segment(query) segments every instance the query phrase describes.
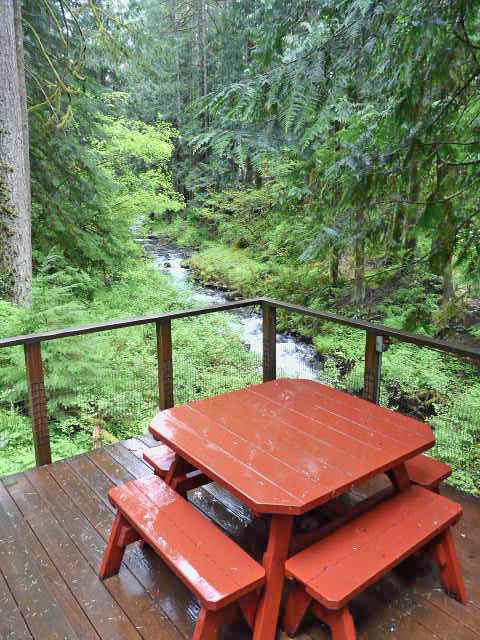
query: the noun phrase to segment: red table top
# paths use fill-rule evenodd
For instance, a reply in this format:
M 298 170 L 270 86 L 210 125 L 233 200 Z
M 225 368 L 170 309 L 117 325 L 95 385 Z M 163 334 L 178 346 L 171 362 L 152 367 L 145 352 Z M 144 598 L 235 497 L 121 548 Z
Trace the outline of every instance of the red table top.
M 233 493 L 258 513 L 295 514 L 305 513 L 374 475 L 395 466 L 433 446 L 435 440 L 429 425 L 311 380 L 283 378 L 177 406 L 158 413 L 150 423 L 150 432 L 158 439 L 166 443 L 182 457 Z

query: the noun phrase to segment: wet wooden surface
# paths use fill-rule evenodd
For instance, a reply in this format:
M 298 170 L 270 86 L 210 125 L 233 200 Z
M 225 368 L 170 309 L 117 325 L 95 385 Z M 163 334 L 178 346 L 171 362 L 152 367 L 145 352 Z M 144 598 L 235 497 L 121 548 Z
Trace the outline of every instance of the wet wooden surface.
M 139 535 L 162 558 L 209 610 L 218 610 L 233 602 L 237 602 L 244 595 L 263 585 L 265 578 L 265 569 L 227 535 L 161 479 L 155 475 L 118 485 L 109 492 L 109 498 L 134 529 L 137 540 Z M 113 561 L 115 571 L 118 566 L 119 559 Z M 109 549 L 106 564 L 112 555 Z M 112 572 L 101 572 L 102 577 Z
M 150 425 L 152 434 L 201 471 L 233 493 L 258 513 L 273 514 L 303 514 L 381 471 L 391 469 L 433 446 L 435 440 L 429 425 L 311 380 L 282 378 L 176 406 L 155 416 Z
M 112 485 L 150 474 L 151 470 L 141 459 L 144 450 L 156 444 L 150 436 L 140 436 L 35 470 L 3 478 L 0 484 L 0 639 L 5 640 L 36 639 L 121 640 L 125 639 L 178 640 L 190 638 L 199 609 L 198 603 L 173 573 L 150 551 L 142 552 L 135 543 L 127 552 L 120 573 L 102 583 L 96 577 L 114 514 L 106 495 Z M 353 601 L 352 608 L 360 640 L 381 640 L 385 638 L 403 640 L 480 640 L 480 501 L 444 487 L 441 493 L 462 502 L 465 517 L 455 529 L 455 538 L 471 601 L 466 607 L 449 598 L 439 589 L 437 577 L 424 555 L 409 560 Z M 266 538 L 265 521 L 254 519 L 246 507 L 214 484 L 190 493 L 190 499 L 254 556 L 259 557 Z M 315 619 L 309 618 L 300 631 L 299 640 L 328 640 L 330 634 Z M 245 625 L 240 624 L 223 632 L 222 640 L 247 640 L 251 637 Z M 371 481 L 355 491 L 355 498 L 371 491 L 381 481 Z M 315 515 L 309 514 L 297 527 L 316 526 Z M 279 632 L 278 639 L 286 640 L 286 636 Z

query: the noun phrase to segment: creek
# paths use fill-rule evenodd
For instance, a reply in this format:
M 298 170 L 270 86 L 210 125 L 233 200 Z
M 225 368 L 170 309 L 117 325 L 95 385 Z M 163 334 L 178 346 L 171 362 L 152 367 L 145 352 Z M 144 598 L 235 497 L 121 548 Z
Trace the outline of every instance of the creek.
M 229 302 L 228 291 L 206 286 L 194 280 L 189 269 L 184 264 L 185 259 L 192 254 L 193 250 L 182 248 L 173 244 L 163 236 L 150 236 L 142 241 L 145 249 L 152 257 L 158 268 L 169 275 L 171 279 L 179 289 L 186 292 L 198 303 L 204 305 L 209 304 L 213 305 Z M 277 333 L 276 349 L 277 363 L 277 375 L 318 379 L 322 366 L 313 347 L 300 339 L 286 333 Z M 247 349 L 261 360 L 262 354 L 262 315 L 256 311 L 248 308 L 232 311 L 233 326 L 239 334 L 241 340 Z

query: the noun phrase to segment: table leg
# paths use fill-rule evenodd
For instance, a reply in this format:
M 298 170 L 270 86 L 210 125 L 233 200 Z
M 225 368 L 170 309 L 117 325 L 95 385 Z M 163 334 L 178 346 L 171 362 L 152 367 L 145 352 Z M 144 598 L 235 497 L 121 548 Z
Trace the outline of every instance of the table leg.
M 397 491 L 401 491 L 408 488 L 411 484 L 411 481 L 409 477 L 408 472 L 404 463 L 401 463 L 387 472 L 387 475 Z
M 284 582 L 284 565 L 288 555 L 293 523 L 293 516 L 279 515 L 272 515 L 267 548 L 263 558 L 263 563 L 266 573 L 266 582 L 256 615 L 253 636 L 253 640 L 274 640 L 275 637 Z
M 184 478 L 188 472 L 194 470 L 194 467 L 182 458 L 176 453 L 174 460 L 171 465 L 165 477 L 165 483 L 171 486 L 178 483 L 179 479 Z

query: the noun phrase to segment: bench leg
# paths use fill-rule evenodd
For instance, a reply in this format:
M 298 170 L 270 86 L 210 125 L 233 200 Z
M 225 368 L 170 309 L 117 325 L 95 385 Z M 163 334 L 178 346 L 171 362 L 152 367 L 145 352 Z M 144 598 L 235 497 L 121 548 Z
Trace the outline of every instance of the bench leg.
M 192 638 L 192 640 L 217 640 L 222 619 L 222 615 L 221 612 L 207 610 L 202 607 Z
M 447 593 L 454 595 L 460 602 L 466 604 L 468 599 L 459 561 L 456 551 L 451 528 L 449 528 L 440 536 L 434 545 L 433 552 L 440 568 L 441 579 Z
M 282 627 L 289 637 L 293 637 L 297 632 L 300 625 L 311 604 L 312 600 L 311 596 L 306 591 L 303 585 L 299 584 L 296 584 L 288 595 L 285 606 L 285 609 Z
M 108 543 L 104 555 L 99 574 L 100 579 L 104 579 L 118 573 L 123 557 L 127 545 L 139 539 L 139 535 L 118 510 L 112 525 L 112 527 Z
M 325 608 L 315 601 L 312 607 L 313 613 L 330 627 L 332 640 L 356 640 L 356 632 L 353 619 L 347 606 L 344 607 L 338 610 L 330 610 Z
M 258 606 L 259 600 L 259 596 L 256 590 L 244 596 L 238 601 L 238 606 L 244 619 L 245 619 L 249 626 L 252 631 L 254 627 L 256 613 Z

